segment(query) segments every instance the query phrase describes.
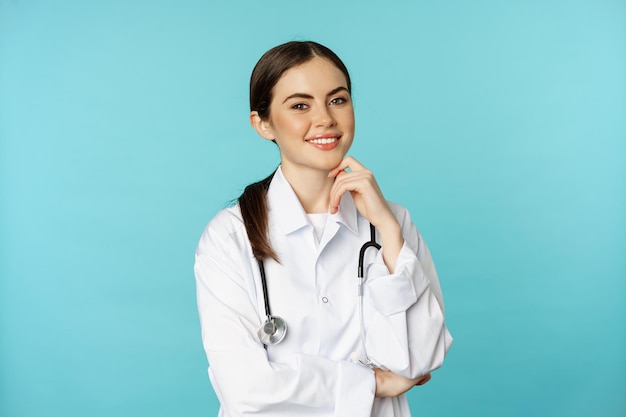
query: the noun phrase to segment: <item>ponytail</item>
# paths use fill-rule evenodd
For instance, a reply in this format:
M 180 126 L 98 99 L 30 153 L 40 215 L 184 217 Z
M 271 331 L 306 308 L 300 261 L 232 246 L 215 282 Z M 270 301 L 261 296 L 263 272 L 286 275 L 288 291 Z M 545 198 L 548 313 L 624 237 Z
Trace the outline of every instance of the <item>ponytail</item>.
M 277 255 L 272 248 L 268 236 L 268 211 L 266 198 L 268 189 L 275 172 L 260 181 L 247 186 L 238 200 L 243 220 L 252 248 L 253 254 L 257 260 L 262 260 L 266 258 L 271 258 L 278 262 L 279 260 Z

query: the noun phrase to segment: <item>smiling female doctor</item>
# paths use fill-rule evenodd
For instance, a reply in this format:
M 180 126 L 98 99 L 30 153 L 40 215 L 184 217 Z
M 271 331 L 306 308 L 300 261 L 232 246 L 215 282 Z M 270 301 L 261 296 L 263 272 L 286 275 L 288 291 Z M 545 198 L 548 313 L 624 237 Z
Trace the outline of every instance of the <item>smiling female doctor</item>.
M 196 252 L 195 273 L 203 343 L 208 358 L 210 379 L 221 404 L 219 416 L 410 416 L 405 392 L 430 380 L 430 372 L 441 366 L 452 340 L 444 323 L 443 301 L 436 271 L 426 244 L 412 222 L 406 209 L 385 200 L 371 172 L 347 154 L 353 140 L 355 126 L 349 74 L 341 60 L 328 48 L 313 42 L 290 42 L 271 49 L 258 62 L 252 74 L 250 86 L 251 124 L 262 137 L 277 143 L 282 165 L 266 179 L 247 187 L 235 206 L 221 211 L 206 227 Z M 373 240 L 382 247 L 378 252 L 372 242 L 360 257 L 362 245 Z M 364 267 L 356 269 L 361 257 Z

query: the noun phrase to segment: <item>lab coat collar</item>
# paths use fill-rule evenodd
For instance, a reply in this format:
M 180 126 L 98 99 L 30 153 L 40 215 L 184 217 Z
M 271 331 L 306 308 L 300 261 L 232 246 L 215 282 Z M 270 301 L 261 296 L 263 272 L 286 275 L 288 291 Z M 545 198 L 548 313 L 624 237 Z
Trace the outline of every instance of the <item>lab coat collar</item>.
M 310 225 L 306 214 L 293 189 L 284 176 L 280 166 L 279 166 L 272 180 L 267 194 L 269 215 L 276 220 L 276 224 L 280 224 L 281 230 L 286 234 L 291 233 L 301 228 Z M 346 192 L 341 199 L 338 212 L 330 216 L 329 220 L 334 221 L 345 226 L 354 233 L 358 233 L 357 209 L 350 193 Z

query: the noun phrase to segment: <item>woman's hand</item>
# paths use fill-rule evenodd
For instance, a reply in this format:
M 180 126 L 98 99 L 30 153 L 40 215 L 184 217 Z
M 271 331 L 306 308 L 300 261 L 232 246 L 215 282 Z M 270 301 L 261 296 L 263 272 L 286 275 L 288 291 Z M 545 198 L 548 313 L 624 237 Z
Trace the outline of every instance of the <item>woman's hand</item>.
M 348 191 L 351 193 L 357 208 L 361 214 L 371 222 L 375 227 L 380 228 L 384 223 L 394 221 L 395 220 L 372 173 L 356 160 L 352 157 L 346 157 L 341 161 L 340 165 L 330 171 L 328 177 L 335 177 L 335 181 L 330 194 L 330 213 L 335 214 L 338 210 L 339 205 L 342 195 Z M 349 167 L 350 171 L 346 171 Z
M 336 214 L 342 195 L 346 192 L 350 192 L 359 212 L 376 227 L 382 239 L 383 257 L 388 270 L 392 273 L 398 256 L 404 242 L 400 226 L 390 209 L 372 173 L 352 157 L 345 157 L 337 167 L 330 171 L 328 177 L 336 177 L 330 195 L 330 214 Z M 346 171 L 349 167 L 350 171 Z
M 376 383 L 376 388 L 375 397 L 392 397 L 400 395 L 408 391 L 413 387 L 417 385 L 423 385 L 431 379 L 431 375 L 430 373 L 414 379 L 405 378 L 396 374 L 391 371 L 374 368 Z

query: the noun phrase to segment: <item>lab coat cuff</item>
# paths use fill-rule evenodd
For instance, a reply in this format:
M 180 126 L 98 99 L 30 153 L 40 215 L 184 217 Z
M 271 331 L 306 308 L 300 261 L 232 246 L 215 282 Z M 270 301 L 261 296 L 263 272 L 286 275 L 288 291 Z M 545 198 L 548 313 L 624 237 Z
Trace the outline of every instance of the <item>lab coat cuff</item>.
M 338 392 L 334 415 L 338 417 L 350 416 L 357 417 L 368 417 L 371 415 L 376 387 L 374 374 L 371 369 L 362 365 L 347 361 L 340 361 L 339 368 L 337 386 Z
M 409 248 L 405 242 L 402 247 L 396 262 L 395 272 L 391 274 L 385 265 L 381 251 L 377 256 L 376 261 L 368 268 L 365 289 L 366 293 L 376 310 L 387 316 L 406 311 L 416 302 L 418 298 L 429 285 L 429 281 L 423 270 L 422 266 L 415 253 Z

